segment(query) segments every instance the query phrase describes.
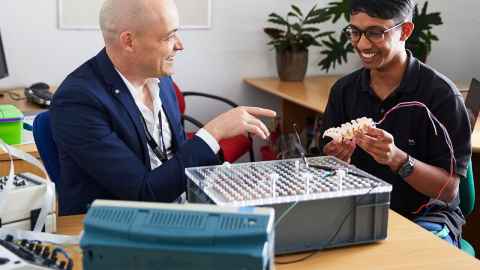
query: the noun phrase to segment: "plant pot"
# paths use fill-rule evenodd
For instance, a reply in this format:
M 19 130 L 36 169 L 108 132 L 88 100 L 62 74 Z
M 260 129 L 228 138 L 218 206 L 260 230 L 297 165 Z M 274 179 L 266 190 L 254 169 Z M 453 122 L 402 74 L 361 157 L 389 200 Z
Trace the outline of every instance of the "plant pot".
M 280 80 L 285 81 L 300 81 L 304 80 L 307 69 L 308 61 L 308 50 L 295 51 L 285 50 L 276 50 L 276 57 L 277 69 Z

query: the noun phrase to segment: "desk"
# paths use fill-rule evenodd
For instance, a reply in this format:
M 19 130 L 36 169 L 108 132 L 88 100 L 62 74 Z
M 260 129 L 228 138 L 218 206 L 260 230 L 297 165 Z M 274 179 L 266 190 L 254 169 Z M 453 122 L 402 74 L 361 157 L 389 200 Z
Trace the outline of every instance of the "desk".
M 301 128 L 303 125 L 306 116 L 314 116 L 319 113 L 324 113 L 332 85 L 341 77 L 337 75 L 329 75 L 327 76 L 314 76 L 306 77 L 303 82 L 283 82 L 276 78 L 251 78 L 243 79 L 246 83 L 254 88 L 271 94 L 281 98 L 283 118 L 283 126 L 285 131 L 291 131 L 292 123 L 296 123 Z M 464 226 L 464 236 L 471 244 L 475 246 L 478 256 L 480 256 L 480 211 L 477 210 L 480 205 L 480 196 L 478 195 L 480 190 L 480 166 L 476 165 L 480 163 L 480 121 L 477 120 L 471 139 L 473 155 L 472 158 L 476 183 L 477 196 L 476 197 L 476 210 L 467 219 L 467 226 Z M 469 83 L 465 82 L 456 82 L 457 86 L 464 96 L 465 96 L 469 88 Z
M 35 114 L 46 109 L 36 105 L 28 102 L 24 99 L 20 100 L 14 100 L 6 93 L 4 93 L 4 97 L 0 97 L 0 104 L 11 104 L 16 106 L 21 111 L 25 114 Z M 31 172 L 43 177 L 43 173 L 37 168 L 21 160 L 14 160 L 15 171 L 16 173 L 27 172 Z M 0 175 L 7 175 L 9 167 L 9 158 L 7 154 L 0 149 Z M 36 146 L 33 144 L 17 145 L 16 147 L 38 158 L 39 158 Z M 11 91 L 19 94 L 22 97 L 24 97 L 23 92 L 23 88 L 18 88 Z
M 397 269 L 426 269 L 443 270 L 480 269 L 480 261 L 457 249 L 394 212 L 389 210 L 388 240 L 372 244 L 333 249 L 317 253 L 312 257 L 302 262 L 288 265 L 277 265 L 275 269 L 280 270 L 296 269 L 300 270 L 315 269 L 329 270 L 356 269 L 382 270 Z M 83 227 L 81 223 L 84 217 L 83 215 L 59 217 L 57 221 L 58 233 L 74 235 L 79 233 Z M 75 262 L 75 270 L 81 270 L 81 254 L 71 252 Z M 304 254 L 285 256 L 276 259 L 284 261 L 294 259 Z

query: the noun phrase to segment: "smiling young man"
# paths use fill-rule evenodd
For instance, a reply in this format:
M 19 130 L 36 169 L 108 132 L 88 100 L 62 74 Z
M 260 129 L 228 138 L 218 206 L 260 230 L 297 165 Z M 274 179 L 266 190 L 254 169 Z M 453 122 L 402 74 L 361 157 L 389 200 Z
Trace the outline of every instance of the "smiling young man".
M 170 202 L 177 200 L 186 187 L 185 167 L 213 165 L 218 163 L 219 140 L 248 132 L 265 139 L 270 133 L 257 116 L 274 117 L 275 111 L 252 107 L 238 107 L 222 114 L 208 123 L 190 140 L 186 140 L 171 77 L 176 53 L 184 48 L 177 32 L 179 20 L 174 0 L 105 0 L 100 13 L 100 24 L 105 43 L 104 49 L 70 74 L 56 91 L 50 112 L 53 136 L 59 150 L 61 179 L 58 187 L 60 211 L 62 215 L 84 213 L 91 202 L 96 199 L 109 199 Z
M 451 158 L 450 151 L 441 129 L 437 126 L 438 136 L 436 135 L 425 109 L 418 107 L 403 108 L 389 114 L 386 120 L 375 128 L 371 128 L 364 134 L 357 134 L 353 140 L 336 143 L 327 139 L 320 141 L 325 155 L 332 155 L 355 165 L 392 184 L 391 208 L 442 238 L 458 246 L 464 218 L 459 207 L 458 187 L 460 179 L 466 176 L 467 164 L 471 155 L 469 122 L 461 94 L 450 80 L 430 67 L 418 61 L 405 47 L 405 43 L 414 30 L 412 15 L 415 4 L 413 0 L 352 0 L 350 23 L 345 32 L 362 62 L 363 68 L 343 77 L 333 86 L 325 114 L 323 130 L 362 117 L 368 117 L 378 122 L 386 112 L 400 102 L 417 101 L 425 104 L 446 128 L 452 141 L 455 161 L 454 174 L 450 176 Z M 428 207 L 419 208 L 428 202 Z

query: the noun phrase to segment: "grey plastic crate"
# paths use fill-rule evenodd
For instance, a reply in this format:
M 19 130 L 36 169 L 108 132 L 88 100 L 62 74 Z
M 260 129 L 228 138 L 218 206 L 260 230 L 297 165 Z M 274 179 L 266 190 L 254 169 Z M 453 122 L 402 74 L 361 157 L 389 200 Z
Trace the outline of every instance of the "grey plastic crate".
M 189 203 L 206 203 L 229 206 L 265 206 L 274 208 L 276 220 L 275 234 L 275 254 L 282 254 L 372 242 L 387 238 L 388 211 L 390 200 L 391 185 L 357 168 L 332 157 L 308 158 L 309 168 L 299 159 L 191 168 L 186 169 L 188 196 Z M 325 166 L 336 170 L 315 169 L 313 166 Z

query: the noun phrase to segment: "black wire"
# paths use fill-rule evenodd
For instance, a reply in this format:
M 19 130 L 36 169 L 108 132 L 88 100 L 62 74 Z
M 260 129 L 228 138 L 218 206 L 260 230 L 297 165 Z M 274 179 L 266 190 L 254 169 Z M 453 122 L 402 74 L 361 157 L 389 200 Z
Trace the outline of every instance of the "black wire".
M 316 169 L 324 170 L 326 171 L 333 172 L 340 169 L 345 170 L 347 174 L 355 176 L 362 178 L 370 178 L 370 176 L 366 175 L 365 174 L 352 171 L 350 168 L 333 167 L 326 165 L 321 165 L 311 164 L 310 167 Z
M 293 123 L 293 127 L 298 143 L 300 147 L 300 154 L 302 159 L 304 163 L 307 168 L 309 167 L 309 164 L 306 158 L 306 152 L 305 148 L 304 148 L 300 138 L 298 130 L 296 126 L 296 123 Z
M 18 93 L 10 90 L 10 91 L 5 92 L 9 95 L 10 99 L 17 101 L 23 100 L 27 98 L 26 97 L 21 95 L 21 94 Z
M 301 258 L 289 261 L 275 261 L 275 264 L 283 265 L 288 264 L 298 263 L 299 262 L 304 261 L 313 256 L 327 247 L 337 236 L 340 231 L 344 225 L 346 221 L 353 211 L 357 205 L 353 205 L 350 210 L 349 210 L 345 216 L 337 229 L 323 246 L 315 250 L 314 250 L 309 254 Z M 363 199 L 368 195 L 376 188 L 380 185 L 376 185 L 372 187 L 369 190 L 358 199 L 358 202 Z

